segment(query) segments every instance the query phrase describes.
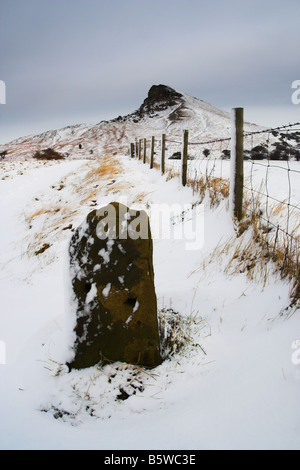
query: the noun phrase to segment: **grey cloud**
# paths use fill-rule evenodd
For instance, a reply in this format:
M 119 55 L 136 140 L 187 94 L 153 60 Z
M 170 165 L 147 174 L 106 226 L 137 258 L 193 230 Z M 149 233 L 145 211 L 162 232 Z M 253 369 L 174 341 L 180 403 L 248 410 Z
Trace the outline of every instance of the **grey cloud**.
M 37 122 L 58 122 L 77 119 L 82 123 L 90 115 L 93 120 L 132 111 L 140 105 L 149 87 L 155 83 L 164 83 L 221 107 L 237 104 L 247 106 L 287 105 L 290 95 L 290 83 L 299 78 L 300 62 L 298 47 L 300 40 L 299 18 L 300 7 L 299 0 L 209 0 L 87 0 L 0 0 L 0 35 L 1 39 L 0 64 L 0 78 L 7 83 L 7 106 L 2 111 L 2 127 L 11 127 L 18 123 L 32 123 L 33 132 Z

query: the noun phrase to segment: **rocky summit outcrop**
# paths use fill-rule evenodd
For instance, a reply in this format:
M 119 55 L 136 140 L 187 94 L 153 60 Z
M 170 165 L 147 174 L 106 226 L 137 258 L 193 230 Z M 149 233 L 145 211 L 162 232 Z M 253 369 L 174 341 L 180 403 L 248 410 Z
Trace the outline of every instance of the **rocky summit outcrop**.
M 76 318 L 74 353 L 74 357 L 70 364 L 70 368 L 80 369 L 90 367 L 100 363 L 104 364 L 119 361 L 153 368 L 161 363 L 157 310 L 157 302 L 154 284 L 152 242 L 148 217 L 145 212 L 133 211 L 120 203 L 113 203 L 99 210 L 91 212 L 83 223 L 76 231 L 71 240 L 69 252 L 70 256 L 70 267 L 73 295 L 74 314 Z
M 161 111 L 165 110 L 173 106 L 183 103 L 183 95 L 172 88 L 168 86 L 160 84 L 162 85 L 153 85 L 150 89 L 147 97 L 137 112 L 137 113 L 141 115 L 150 114 L 154 112 Z

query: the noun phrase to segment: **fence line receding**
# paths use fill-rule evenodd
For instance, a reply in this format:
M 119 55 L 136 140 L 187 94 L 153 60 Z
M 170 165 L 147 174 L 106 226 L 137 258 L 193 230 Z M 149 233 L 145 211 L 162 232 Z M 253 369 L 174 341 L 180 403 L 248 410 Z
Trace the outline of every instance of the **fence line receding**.
M 160 168 L 162 174 L 171 173 L 178 175 L 183 186 L 188 185 L 203 194 L 207 191 L 220 199 L 230 196 L 230 209 L 235 220 L 241 221 L 246 218 L 256 217 L 263 223 L 265 232 L 269 233 L 275 246 L 281 236 L 285 236 L 285 243 L 288 249 L 293 245 L 299 254 L 300 207 L 300 122 L 279 127 L 251 132 L 243 132 L 243 108 L 234 108 L 232 112 L 232 122 L 231 137 L 226 138 L 206 139 L 202 141 L 193 141 L 190 137 L 188 130 L 184 130 L 181 137 L 169 137 L 164 133 L 160 137 L 154 136 L 150 139 L 140 138 L 130 145 L 130 155 L 150 164 L 150 168 Z

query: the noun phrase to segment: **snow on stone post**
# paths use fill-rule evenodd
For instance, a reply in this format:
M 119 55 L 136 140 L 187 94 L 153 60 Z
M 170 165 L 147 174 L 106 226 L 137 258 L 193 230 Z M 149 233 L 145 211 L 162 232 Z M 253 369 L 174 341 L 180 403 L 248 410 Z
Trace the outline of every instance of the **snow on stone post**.
M 185 186 L 186 186 L 187 182 L 187 175 L 188 155 L 188 140 L 189 132 L 188 130 L 184 130 L 183 133 L 183 140 L 182 159 L 181 173 L 182 185 Z
M 106 364 L 119 361 L 146 367 L 155 367 L 161 363 L 160 344 L 157 311 L 157 300 L 155 291 L 153 261 L 153 243 L 150 228 L 149 218 L 145 211 L 132 210 L 119 203 L 112 203 L 100 209 L 91 212 L 75 232 L 71 240 L 69 249 L 72 292 L 72 312 L 74 323 L 73 357 L 69 364 L 70 369 L 83 369 L 99 364 Z
M 243 140 L 244 114 L 244 108 L 233 108 L 231 115 L 231 159 L 230 182 L 230 210 L 233 217 L 240 221 L 243 213 L 243 196 L 244 174 L 244 161 L 243 150 L 244 145 Z
M 166 138 L 166 134 L 162 134 L 161 154 L 161 174 L 164 175 L 165 171 L 165 148 Z

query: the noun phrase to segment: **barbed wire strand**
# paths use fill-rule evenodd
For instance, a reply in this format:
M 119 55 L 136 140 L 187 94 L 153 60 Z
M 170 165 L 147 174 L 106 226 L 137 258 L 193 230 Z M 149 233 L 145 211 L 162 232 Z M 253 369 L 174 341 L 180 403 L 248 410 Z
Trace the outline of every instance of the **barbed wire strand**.
M 282 164 L 272 162 L 270 147 L 271 137 L 288 137 L 282 132 L 280 136 L 280 131 L 287 131 L 294 132 L 300 130 L 300 122 L 296 122 L 281 126 L 244 133 L 244 138 L 250 138 L 250 155 L 252 155 L 250 162 L 251 166 L 250 171 L 250 185 L 244 184 L 244 189 L 250 192 L 252 210 L 247 206 L 246 211 L 253 217 L 259 217 L 262 222 L 266 223 L 266 234 L 272 231 L 268 228 L 276 229 L 273 244 L 275 248 L 278 242 L 280 233 L 286 237 L 286 246 L 282 269 L 284 269 L 291 250 L 292 242 L 299 249 L 299 237 L 293 235 L 294 231 L 291 232 L 291 216 L 292 210 L 300 211 L 300 207 L 292 203 L 292 188 L 291 173 L 296 174 L 300 174 L 300 170 L 291 167 L 290 162 L 291 156 L 291 148 L 287 148 L 288 155 L 286 155 L 287 163 L 286 169 Z M 221 180 L 223 176 L 223 159 L 220 155 L 225 155 L 224 150 L 229 150 L 231 137 L 205 140 L 201 142 L 188 142 L 189 148 L 196 146 L 208 146 L 207 150 L 208 152 L 206 158 L 200 157 L 199 152 L 196 152 L 196 161 L 200 164 L 194 167 L 190 166 L 189 175 L 190 180 L 196 182 L 197 179 L 204 178 L 207 186 L 208 181 L 216 174 L 217 161 L 221 160 L 220 169 L 221 169 L 220 184 L 219 191 L 221 188 Z M 270 193 L 270 180 L 272 169 L 279 169 L 287 172 L 287 181 L 288 191 L 287 200 L 281 200 Z M 264 145 L 267 151 L 267 164 L 253 159 L 254 140 L 255 136 L 266 134 L 264 141 Z M 279 205 L 286 207 L 286 218 L 285 227 L 271 219 L 274 211 L 270 202 L 272 201 Z M 256 188 L 254 180 L 254 174 L 256 165 L 265 168 L 264 186 L 265 192 Z M 167 144 L 181 145 L 179 154 L 182 150 L 182 141 L 170 138 L 165 138 Z M 257 196 L 265 199 L 263 213 L 259 208 L 260 204 Z M 155 138 L 155 147 L 163 145 L 161 140 Z M 201 162 L 206 162 L 205 168 L 201 170 Z M 269 250 L 269 242 L 266 236 L 266 243 Z M 175 154 L 174 147 L 170 150 Z

